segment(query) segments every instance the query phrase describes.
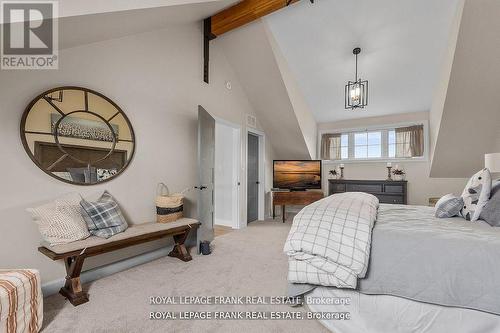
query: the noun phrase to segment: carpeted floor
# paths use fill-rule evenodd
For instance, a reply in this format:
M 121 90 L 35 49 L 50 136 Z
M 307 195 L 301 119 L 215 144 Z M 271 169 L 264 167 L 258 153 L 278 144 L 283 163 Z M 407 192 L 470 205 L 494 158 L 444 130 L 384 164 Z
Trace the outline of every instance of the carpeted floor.
M 328 332 L 320 323 L 314 320 L 149 320 L 149 313 L 154 311 L 306 311 L 306 308 L 292 308 L 286 305 L 149 305 L 150 296 L 283 296 L 286 292 L 287 259 L 282 252 L 283 245 L 290 227 L 290 222 L 284 224 L 277 220 L 251 223 L 248 228 L 231 232 L 216 238 L 213 244 L 213 254 L 208 256 L 199 256 L 193 253 L 193 260 L 187 264 L 173 258 L 165 257 L 96 281 L 85 287 L 89 289 L 90 302 L 76 307 L 65 301 L 61 295 L 56 295 L 46 298 L 44 305 L 44 332 L 145 332 L 274 332 Z

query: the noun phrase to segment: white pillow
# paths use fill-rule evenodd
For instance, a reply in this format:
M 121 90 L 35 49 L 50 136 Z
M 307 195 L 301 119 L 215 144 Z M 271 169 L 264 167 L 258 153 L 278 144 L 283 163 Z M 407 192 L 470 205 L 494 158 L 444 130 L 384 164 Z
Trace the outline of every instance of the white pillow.
M 57 199 L 53 202 L 34 208 L 27 209 L 31 214 L 34 221 L 38 224 L 39 230 L 43 239 L 52 245 L 63 244 L 86 238 L 90 236 L 87 226 L 80 212 L 80 204 L 81 198 L 77 193 L 73 193 Z
M 481 212 L 483 208 L 489 200 L 492 184 L 490 171 L 486 168 L 485 168 L 471 177 L 466 186 L 461 196 L 464 201 L 464 205 L 461 211 L 461 215 L 466 219 L 471 221 L 475 221 L 479 219 Z

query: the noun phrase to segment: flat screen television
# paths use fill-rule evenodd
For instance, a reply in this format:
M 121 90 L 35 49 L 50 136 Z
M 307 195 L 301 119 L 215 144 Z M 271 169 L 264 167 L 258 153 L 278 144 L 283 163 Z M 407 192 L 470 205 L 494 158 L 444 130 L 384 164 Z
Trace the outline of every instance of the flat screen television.
M 273 160 L 273 188 L 294 190 L 321 189 L 321 181 L 322 169 L 321 160 Z

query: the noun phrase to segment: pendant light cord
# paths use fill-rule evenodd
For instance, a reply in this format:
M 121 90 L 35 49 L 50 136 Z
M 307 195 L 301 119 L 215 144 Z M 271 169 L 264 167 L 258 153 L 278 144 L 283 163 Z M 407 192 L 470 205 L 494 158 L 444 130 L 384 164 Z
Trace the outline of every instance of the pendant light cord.
M 358 80 L 357 76 L 358 74 L 358 58 L 357 60 L 358 55 L 356 53 L 355 55 L 355 82 L 359 81 Z

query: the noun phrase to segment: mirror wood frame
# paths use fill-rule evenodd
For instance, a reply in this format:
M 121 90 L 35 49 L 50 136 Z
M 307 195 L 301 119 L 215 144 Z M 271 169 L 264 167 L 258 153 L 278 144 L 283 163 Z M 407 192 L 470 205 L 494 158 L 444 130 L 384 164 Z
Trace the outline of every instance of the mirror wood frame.
M 131 123 L 124 111 L 112 100 L 99 92 L 87 88 L 75 86 L 62 86 L 47 90 L 40 94 L 31 101 L 25 109 L 20 124 L 20 135 L 23 146 L 26 152 L 35 165 L 45 173 L 59 181 L 73 185 L 82 186 L 88 186 L 99 185 L 115 179 L 123 173 L 128 167 L 132 161 L 135 155 L 136 145 L 135 133 Z M 48 95 L 58 91 L 64 91 L 67 90 L 75 90 L 83 92 L 85 106 L 86 110 L 79 110 L 80 111 L 92 111 L 88 109 L 88 94 L 92 94 L 103 99 L 112 105 L 116 109 L 117 113 L 104 123 L 109 126 L 109 121 L 119 115 L 121 115 L 127 124 L 131 140 L 119 140 L 114 132 L 113 146 L 106 158 L 114 152 L 112 151 L 121 151 L 115 148 L 116 142 L 121 141 L 130 142 L 132 145 L 132 151 L 122 167 L 115 175 L 101 181 L 94 183 L 83 183 L 69 180 L 56 176 L 52 172 L 41 165 L 30 148 L 25 135 L 31 132 L 26 130 L 26 123 L 29 113 L 37 102 L 44 99 Z M 61 149 L 58 142 L 56 133 L 51 133 L 59 148 L 64 154 L 64 149 Z M 56 108 L 58 107 L 47 101 L 54 109 L 55 111 L 62 112 Z M 78 110 L 72 110 L 67 113 L 61 112 L 65 115 L 67 115 Z M 48 133 L 39 133 L 43 135 Z M 72 158 L 72 156 L 68 156 L 68 158 Z M 56 123 L 59 124 L 60 120 Z

